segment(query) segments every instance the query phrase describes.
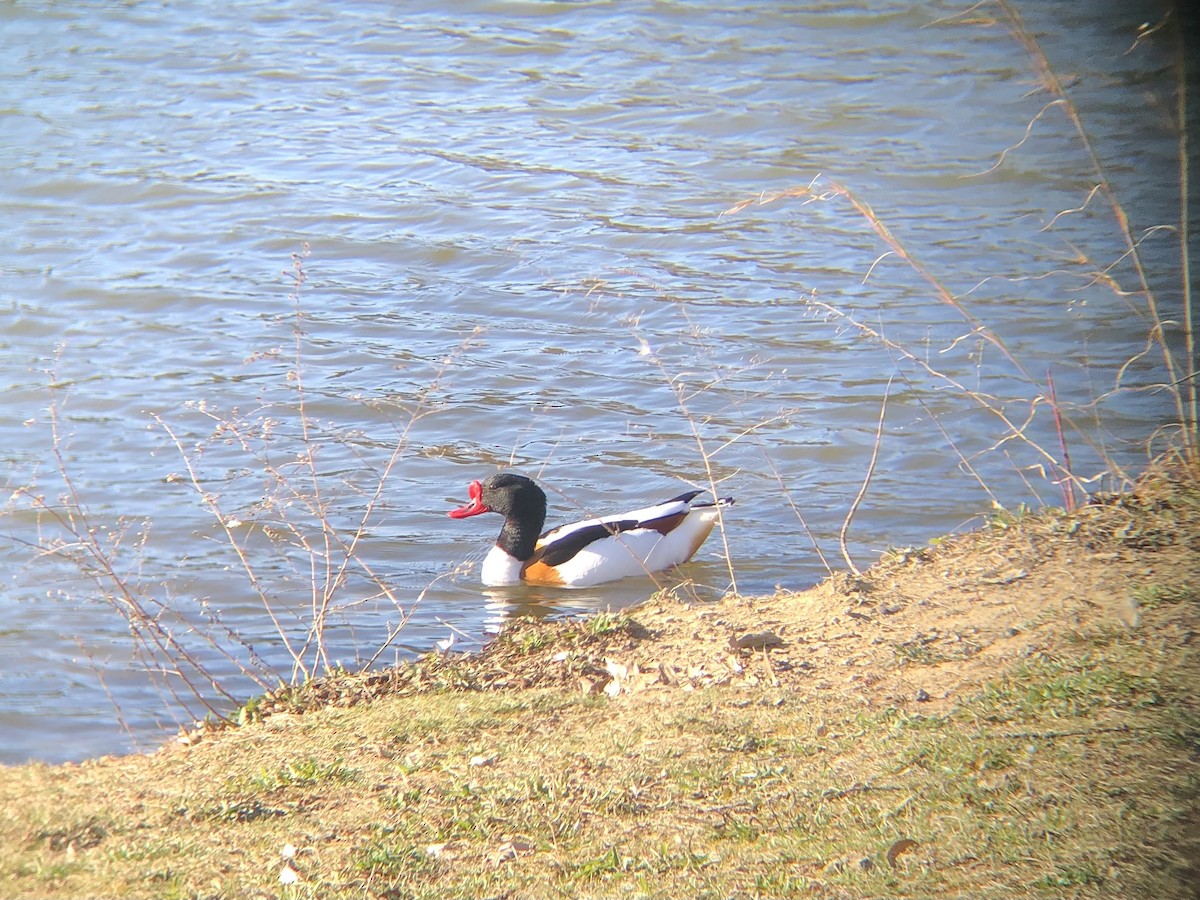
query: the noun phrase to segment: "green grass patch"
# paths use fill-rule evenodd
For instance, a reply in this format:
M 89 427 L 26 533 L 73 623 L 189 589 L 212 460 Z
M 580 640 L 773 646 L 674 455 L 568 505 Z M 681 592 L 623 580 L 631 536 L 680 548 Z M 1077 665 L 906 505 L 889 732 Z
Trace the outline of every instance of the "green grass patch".
M 258 774 L 248 779 L 249 786 L 253 789 L 270 792 L 291 787 L 316 785 L 329 782 L 342 783 L 354 780 L 358 776 L 355 772 L 338 762 L 324 763 L 311 757 L 287 763 L 275 769 L 261 769 Z
M 1078 659 L 1044 658 L 1023 662 L 988 687 L 970 702 L 969 707 L 979 717 L 994 722 L 1018 722 L 1043 718 L 1066 719 L 1088 716 L 1102 709 L 1124 709 L 1158 705 L 1162 699 L 1158 689 L 1158 680 L 1098 654 L 1088 654 Z

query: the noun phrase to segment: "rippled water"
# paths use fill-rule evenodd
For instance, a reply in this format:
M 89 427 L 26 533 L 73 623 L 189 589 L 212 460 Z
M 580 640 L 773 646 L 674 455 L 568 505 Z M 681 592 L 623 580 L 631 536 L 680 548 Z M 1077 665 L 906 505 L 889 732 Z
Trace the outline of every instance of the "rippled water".
M 801 5 L 644 2 L 293 3 L 264 4 L 7 4 L 0 7 L 0 155 L 6 240 L 0 243 L 0 453 L 10 493 L 0 532 L 0 760 L 64 759 L 147 746 L 203 710 L 176 676 L 147 678 L 163 657 L 136 651 L 125 617 L 156 617 L 175 660 L 185 652 L 240 698 L 258 689 L 239 669 L 293 675 L 280 629 L 299 653 L 314 603 L 310 585 L 340 563 L 305 506 L 316 503 L 356 559 L 329 605 L 328 662 L 360 665 L 409 617 L 379 661 L 425 651 L 455 630 L 466 648 L 505 614 L 571 612 L 632 604 L 656 589 L 648 580 L 565 594 L 480 591 L 474 569 L 499 523 L 445 518 L 473 479 L 510 464 L 550 486 L 553 521 L 635 505 L 714 479 L 739 502 L 686 575 L 708 597 L 736 584 L 745 593 L 811 584 L 841 561 L 836 536 L 867 471 L 886 383 L 893 378 L 874 475 L 849 535 L 856 562 L 976 521 L 992 502 L 979 479 L 1007 504 L 1062 500 L 1034 468 L 1045 461 L 979 408 L 970 391 L 990 391 L 1020 423 L 1047 376 L 1088 437 L 1071 437 L 1072 465 L 1083 476 L 1100 470 L 1096 447 L 1136 467 L 1152 430 L 1174 416 L 1167 392 L 1112 391 L 1120 364 L 1142 350 L 1148 326 L 1133 282 L 1111 209 L 1090 193 L 1096 175 L 1061 106 L 1049 106 L 1029 57 L 990 7 L 886 2 Z M 1178 215 L 1170 42 L 1152 36 L 1134 46 L 1138 25 L 1162 18 L 1160 4 L 1019 4 L 1070 91 L 1123 204 L 1163 308 L 1178 308 L 1178 239 L 1164 229 Z M 846 198 L 829 195 L 836 180 L 871 208 L 917 262 L 1002 340 L 1023 374 L 878 235 Z M 1161 355 L 1147 355 L 1122 375 L 1130 389 L 1162 381 Z M 110 574 L 68 560 L 91 533 L 115 568 Z M 1041 404 L 1029 432 L 1057 456 L 1053 421 Z M 741 206 L 812 182 L 817 195 Z

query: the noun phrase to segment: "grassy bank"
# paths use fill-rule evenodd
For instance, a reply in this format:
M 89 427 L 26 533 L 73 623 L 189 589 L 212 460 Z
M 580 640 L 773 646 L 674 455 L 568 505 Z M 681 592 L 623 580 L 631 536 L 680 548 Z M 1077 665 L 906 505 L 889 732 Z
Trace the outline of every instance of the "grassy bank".
M 699 605 L 664 597 L 630 613 L 578 623 L 516 625 L 482 657 L 431 658 L 394 672 L 324 681 L 249 706 L 242 725 L 194 734 L 151 755 L 0 769 L 0 895 L 7 897 L 879 897 L 1194 897 L 1200 844 L 1198 813 L 1200 570 L 1200 497 L 1195 478 L 1158 474 L 1145 478 L 1136 492 L 1065 513 L 999 518 L 978 532 L 891 554 L 859 578 L 838 577 L 809 591 Z

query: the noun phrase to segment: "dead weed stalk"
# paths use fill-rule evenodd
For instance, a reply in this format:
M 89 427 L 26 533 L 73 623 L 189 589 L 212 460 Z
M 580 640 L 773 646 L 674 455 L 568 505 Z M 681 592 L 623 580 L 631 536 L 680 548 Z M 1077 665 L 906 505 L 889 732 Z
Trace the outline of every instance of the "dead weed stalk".
M 122 619 L 132 640 L 133 653 L 145 671 L 158 676 L 155 683 L 183 709 L 191 709 L 193 698 L 209 713 L 217 713 L 213 698 L 233 703 L 234 695 L 225 688 L 211 663 L 219 658 L 233 664 L 240 673 L 264 688 L 272 686 L 264 671 L 238 658 L 213 632 L 195 629 L 194 624 L 149 586 L 142 584 L 136 563 L 126 567 L 122 560 L 127 556 L 126 543 L 134 544 L 129 551 L 137 559 L 149 536 L 149 525 L 121 517 L 110 525 L 94 514 L 72 475 L 66 456 L 67 438 L 60 425 L 65 402 L 55 368 L 50 369 L 48 416 L 51 435 L 50 451 L 59 487 L 57 495 L 49 498 L 41 487 L 33 484 L 19 487 L 10 498 L 10 507 L 25 507 L 36 516 L 37 538 L 34 548 L 38 557 L 51 557 L 64 562 Z M 205 651 L 196 653 L 187 636 L 199 635 Z
M 208 537 L 228 550 L 288 662 L 287 669 L 264 659 L 254 650 L 254 641 L 223 621 L 208 599 L 189 601 L 170 598 L 167 584 L 154 588 L 141 582 L 137 571 L 150 528 L 121 519 L 112 527 L 98 524 L 72 474 L 60 420 L 65 398 L 51 369 L 49 417 L 54 465 L 63 489 L 54 501 L 32 486 L 19 489 L 9 505 L 29 507 L 38 517 L 37 553 L 62 559 L 93 587 L 87 594 L 102 597 L 126 622 L 146 672 L 164 673 L 166 687 L 181 708 L 190 708 L 189 694 L 212 716 L 236 704 L 243 691 L 226 684 L 214 663 L 266 690 L 309 680 L 341 668 L 329 647 L 334 617 L 357 605 L 384 600 L 400 615 L 381 643 L 360 654 L 369 669 L 396 640 L 426 594 L 401 599 L 364 553 L 364 541 L 378 517 L 387 483 L 409 447 L 412 428 L 435 408 L 432 402 L 448 372 L 480 333 L 472 332 L 438 365 L 429 381 L 410 398 L 382 462 L 369 461 L 342 438 L 334 424 L 318 421 L 310 407 L 304 377 L 305 315 L 300 298 L 308 247 L 293 255 L 291 268 L 292 354 L 283 379 L 287 395 L 282 403 L 260 399 L 261 406 L 249 412 L 216 409 L 206 401 L 187 402 L 183 408 L 208 424 L 207 434 L 197 439 L 195 422 L 180 424 L 157 412 L 149 415 L 177 455 L 183 470 L 166 477 L 166 484 L 186 484 L 216 528 Z M 333 445 L 358 456 L 352 477 L 325 470 L 321 453 Z M 300 571 L 307 597 L 297 604 L 295 588 L 281 580 L 281 571 Z M 241 480 L 253 481 L 259 501 L 248 503 Z M 343 499 L 348 490 L 361 499 L 347 516 Z
M 899 368 L 914 368 L 937 387 L 948 388 L 992 416 L 1000 425 L 999 435 L 977 457 L 998 451 L 1011 460 L 1010 445 L 1020 445 L 1033 454 L 1033 465 L 1015 464 L 1022 476 L 1035 471 L 1059 486 L 1066 509 L 1074 508 L 1093 483 L 1104 477 L 1129 486 L 1135 478 L 1108 447 L 1099 422 L 1098 404 L 1121 392 L 1168 391 L 1177 420 L 1166 427 L 1187 460 L 1198 459 L 1198 392 L 1188 233 L 1187 189 L 1189 176 L 1185 111 L 1186 87 L 1181 41 L 1177 41 L 1178 91 L 1176 122 L 1179 150 L 1180 221 L 1147 229 L 1142 239 L 1137 236 L 1078 110 L 1039 43 L 1009 0 L 994 0 L 1004 22 L 1027 55 L 1043 89 L 1053 98 L 1027 125 L 1025 137 L 1002 152 L 991 169 L 999 167 L 1022 146 L 1051 110 L 1062 110 L 1084 152 L 1092 184 L 1078 209 L 1059 212 L 1041 231 L 1050 230 L 1060 218 L 1087 206 L 1097 195 L 1106 200 L 1122 244 L 1114 260 L 1102 266 L 1080 250 L 1078 264 L 1087 267 L 1087 285 L 1104 285 L 1146 323 L 1145 346 L 1117 368 L 1111 390 L 1083 403 L 1060 399 L 1053 374 L 1048 368 L 1044 379 L 1035 376 L 1010 348 L 1002 336 L 968 306 L 967 297 L 994 275 L 959 293 L 919 259 L 906 242 L 874 211 L 869 203 L 836 178 L 818 176 L 805 185 L 741 200 L 721 215 L 786 200 L 844 206 L 869 227 L 885 250 L 866 267 L 865 282 L 875 276 L 878 265 L 888 256 L 900 260 L 927 285 L 933 299 L 953 309 L 968 328 L 940 351 L 946 353 L 964 341 L 979 341 L 996 349 L 1012 373 L 996 372 L 998 380 L 1014 377 L 1029 390 L 1023 396 L 1009 389 L 1000 392 L 966 384 L 950 364 L 934 367 L 927 351 L 888 336 L 882 321 L 870 325 L 861 315 L 815 297 L 805 299 L 807 306 L 887 350 Z M 1180 235 L 1182 313 L 1179 320 L 1167 317 L 1149 279 L 1140 246 L 1143 238 L 1166 227 Z M 1134 386 L 1127 383 L 1128 373 L 1155 351 L 1161 357 L 1160 378 L 1155 384 Z M 1089 447 L 1103 468 L 1099 473 L 1076 472 L 1070 447 L 1077 441 Z M 950 441 L 963 466 L 995 501 L 996 496 L 967 457 Z M 1127 287 L 1118 279 L 1117 266 L 1128 262 L 1134 286 Z M 1169 335 L 1181 333 L 1184 353 L 1173 350 Z M 972 18 L 967 25 L 990 24 L 990 20 Z M 1156 429 L 1147 439 L 1153 443 L 1164 429 Z M 1092 417 L 1086 425 L 1078 413 Z M 1043 422 L 1045 409 L 1051 421 Z
M 325 472 L 319 462 L 323 448 L 338 439 L 332 428 L 320 424 L 309 411 L 304 378 L 305 315 L 300 302 L 300 291 L 307 277 L 304 269 L 305 252 L 293 255 L 293 358 L 285 379 L 293 397 L 291 408 L 299 447 L 280 463 L 274 460 L 276 433 L 280 423 L 261 410 L 246 416 L 213 410 L 203 403 L 191 407 L 212 422 L 209 437 L 189 448 L 173 426 L 158 415 L 152 417 L 174 446 L 187 474 L 182 476 L 219 530 L 221 538 L 235 556 L 246 581 L 291 660 L 290 684 L 334 671 L 338 666 L 330 655 L 328 636 L 332 614 L 370 600 L 385 599 L 399 612 L 399 624 L 392 626 L 383 645 L 369 652 L 368 665 L 374 662 L 401 632 L 427 591 L 406 604 L 359 550 L 375 519 L 389 478 L 408 448 L 411 429 L 432 410 L 430 399 L 439 390 L 449 369 L 480 333 L 477 328 L 440 365 L 429 382 L 412 397 L 404 424 L 396 426 L 389 455 L 379 467 L 362 460 L 362 470 L 372 473 L 366 488 Z M 225 507 L 220 492 L 211 491 L 200 466 L 206 451 L 218 442 L 235 447 L 250 463 L 249 468 L 265 477 L 269 490 L 248 518 Z M 254 543 L 256 535 L 265 536 L 278 556 L 299 559 L 309 595 L 298 634 L 287 616 L 296 615 L 259 573 L 262 560 Z M 349 487 L 364 497 L 348 526 L 334 515 L 334 490 Z M 362 577 L 373 592 L 369 598 L 345 597 L 352 574 Z

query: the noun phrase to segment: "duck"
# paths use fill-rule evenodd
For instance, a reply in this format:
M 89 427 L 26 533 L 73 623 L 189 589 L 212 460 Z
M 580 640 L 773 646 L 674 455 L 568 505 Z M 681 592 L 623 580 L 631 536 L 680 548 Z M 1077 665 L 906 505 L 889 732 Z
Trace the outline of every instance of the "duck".
M 485 587 L 500 587 L 521 584 L 566 587 L 587 587 L 632 576 L 646 575 L 678 566 L 690 560 L 711 533 L 723 507 L 733 505 L 733 497 L 697 500 L 705 491 L 689 491 L 671 499 L 625 513 L 592 518 L 542 531 L 547 513 L 547 495 L 535 481 L 518 473 L 501 472 L 481 481 L 472 481 L 468 488 L 468 503 L 447 513 L 453 519 L 462 519 L 493 511 L 505 517 L 499 536 L 483 561 L 480 576 Z

